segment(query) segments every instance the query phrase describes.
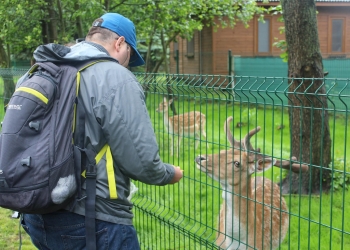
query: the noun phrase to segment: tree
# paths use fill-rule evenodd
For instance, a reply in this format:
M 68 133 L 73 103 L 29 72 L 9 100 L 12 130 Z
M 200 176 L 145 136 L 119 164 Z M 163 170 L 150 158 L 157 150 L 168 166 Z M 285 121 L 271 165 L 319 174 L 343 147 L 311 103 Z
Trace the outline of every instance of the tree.
M 104 13 L 104 8 L 100 0 L 81 0 L 77 1 L 61 0 L 2 0 L 0 7 L 0 38 L 2 41 L 2 45 L 8 57 L 12 57 L 18 59 L 29 59 L 37 45 L 54 42 L 64 44 L 75 40 L 84 36 L 90 27 L 93 20 Z M 4 65 L 6 62 L 5 58 L 0 58 L 0 65 L 10 67 L 10 65 Z
M 11 64 L 11 58 L 14 54 L 19 58 L 28 58 L 28 51 L 32 51 L 33 47 L 31 47 L 33 41 L 38 41 L 40 30 L 36 28 L 38 23 L 35 18 L 41 14 L 39 5 L 42 4 L 41 0 L 34 0 L 29 3 L 25 2 L 24 4 L 20 1 L 3 0 L 0 6 L 0 28 L 0 67 L 10 68 Z M 14 91 L 15 85 L 11 72 L 7 72 L 10 74 L 3 74 L 2 76 L 4 84 L 3 101 L 4 105 L 7 105 L 9 99 Z M 28 18 L 31 14 L 33 18 Z
M 38 45 L 52 42 L 63 43 L 67 43 L 75 39 L 83 36 L 95 17 L 103 14 L 103 7 L 99 0 L 80 0 L 78 5 L 75 1 L 61 0 L 29 0 L 25 1 L 19 0 L 2 0 L 0 7 L 0 66 L 6 68 L 11 68 L 11 59 L 31 59 L 34 50 Z M 11 74 L 7 75 L 2 75 L 4 82 L 4 104 L 6 105 L 13 92 L 15 87 L 15 83 Z
M 163 65 L 166 72 L 168 68 L 167 64 L 169 44 L 178 36 L 191 38 L 195 30 L 201 30 L 203 25 L 222 26 L 233 26 L 239 20 L 247 23 L 255 13 L 261 13 L 262 9 L 256 6 L 256 2 L 251 0 L 239 0 L 232 2 L 231 0 L 211 1 L 194 0 L 174 1 L 144 0 L 81 0 L 77 1 L 61 0 L 3 0 L 0 9 L 1 13 L 0 18 L 0 27 L 4 48 L 8 55 L 17 56 L 21 55 L 27 59 L 38 45 L 52 42 L 61 43 L 67 43 L 84 36 L 93 20 L 105 12 L 117 12 L 126 16 L 135 23 L 138 39 L 143 41 L 140 47 L 143 51 L 146 63 L 145 72 L 157 72 Z M 9 43 L 11 51 L 6 51 Z
M 291 147 L 292 155 L 302 161 L 310 164 L 308 173 L 302 174 L 297 174 L 289 172 L 282 182 L 282 189 L 283 193 L 317 194 L 323 191 L 329 191 L 331 182 L 331 176 L 328 167 L 331 160 L 331 142 L 329 126 L 328 109 L 325 86 L 323 80 L 324 76 L 322 59 L 319 42 L 316 13 L 315 0 L 282 0 L 283 17 L 285 22 L 285 30 L 288 58 L 288 77 L 290 78 L 288 100 L 289 98 L 289 114 L 291 138 Z

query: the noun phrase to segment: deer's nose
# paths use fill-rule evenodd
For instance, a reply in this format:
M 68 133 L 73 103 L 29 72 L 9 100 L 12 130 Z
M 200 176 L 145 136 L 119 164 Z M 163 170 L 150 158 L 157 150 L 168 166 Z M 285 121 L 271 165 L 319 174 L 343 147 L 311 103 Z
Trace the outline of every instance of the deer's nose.
M 198 164 L 200 164 L 202 160 L 206 160 L 207 159 L 203 156 L 200 155 L 195 158 L 195 162 Z

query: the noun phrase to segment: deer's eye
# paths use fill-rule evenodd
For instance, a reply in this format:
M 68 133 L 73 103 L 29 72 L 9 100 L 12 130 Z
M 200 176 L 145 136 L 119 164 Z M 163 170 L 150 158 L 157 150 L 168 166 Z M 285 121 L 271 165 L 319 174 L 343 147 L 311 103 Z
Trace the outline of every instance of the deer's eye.
M 236 161 L 234 161 L 234 166 L 238 168 L 240 167 L 240 162 Z

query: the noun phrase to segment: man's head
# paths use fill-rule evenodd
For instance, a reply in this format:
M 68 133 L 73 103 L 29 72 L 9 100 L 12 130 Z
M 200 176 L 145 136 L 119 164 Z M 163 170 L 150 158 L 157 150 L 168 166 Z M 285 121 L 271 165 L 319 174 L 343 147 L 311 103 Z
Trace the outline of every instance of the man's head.
M 133 67 L 143 65 L 144 61 L 141 56 L 137 50 L 136 31 L 133 22 L 121 15 L 116 13 L 107 13 L 102 16 L 94 21 L 86 37 L 86 41 L 97 41 L 102 42 L 102 45 L 107 49 L 111 56 L 117 59 L 121 65 Z

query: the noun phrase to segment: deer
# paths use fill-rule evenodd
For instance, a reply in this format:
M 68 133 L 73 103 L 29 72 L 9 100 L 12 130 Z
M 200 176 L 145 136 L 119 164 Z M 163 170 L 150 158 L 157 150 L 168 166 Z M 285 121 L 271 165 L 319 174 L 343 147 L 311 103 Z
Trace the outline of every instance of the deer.
M 198 111 L 191 111 L 186 113 L 175 115 L 169 118 L 168 111 L 169 107 L 173 101 L 173 99 L 169 99 L 169 102 L 165 96 L 161 102 L 155 112 L 163 113 L 163 117 L 164 125 L 169 134 L 171 134 L 171 157 L 174 153 L 173 140 L 173 135 L 177 135 L 178 137 L 177 143 L 176 156 L 179 157 L 179 150 L 180 146 L 183 136 L 195 136 L 195 149 L 197 149 L 201 136 L 201 135 L 206 139 L 205 125 L 206 127 L 206 116 L 202 113 Z M 207 140 L 206 145 L 208 149 Z
M 222 249 L 226 249 L 230 250 L 235 249 L 276 249 L 283 241 L 289 228 L 289 211 L 285 200 L 280 192 L 280 186 L 274 183 L 268 178 L 261 176 L 251 177 L 255 173 L 262 172 L 274 166 L 285 169 L 289 169 L 294 172 L 308 172 L 308 166 L 300 163 L 296 163 L 296 157 L 291 157 L 291 160 L 281 160 L 275 159 L 261 153 L 259 148 L 254 149 L 249 139 L 260 130 L 259 126 L 252 130 L 240 141 L 234 139 L 230 130 L 230 123 L 233 119 L 231 115 L 225 122 L 224 129 L 227 139 L 231 146 L 228 150 L 221 150 L 218 154 L 200 155 L 195 158 L 197 168 L 221 184 L 222 194 L 223 201 L 221 205 L 218 222 L 216 245 Z

